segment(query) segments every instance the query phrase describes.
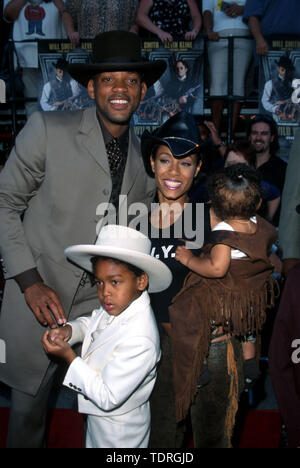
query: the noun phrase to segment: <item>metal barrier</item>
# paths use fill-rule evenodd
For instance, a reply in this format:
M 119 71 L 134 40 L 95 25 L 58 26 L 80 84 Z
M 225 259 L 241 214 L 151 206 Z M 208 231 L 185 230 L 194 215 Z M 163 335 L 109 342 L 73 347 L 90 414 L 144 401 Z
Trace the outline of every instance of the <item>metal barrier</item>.
M 219 39 L 228 41 L 228 63 L 227 92 L 227 96 L 214 96 L 214 98 L 221 98 L 225 101 L 227 101 L 228 116 L 227 121 L 227 142 L 230 142 L 232 138 L 233 108 L 234 102 L 258 103 L 258 99 L 244 96 L 235 96 L 233 92 L 234 90 L 234 43 L 236 39 L 244 39 L 253 41 L 254 40 L 252 36 L 237 36 L 231 35 L 229 36 L 220 36 Z M 210 94 L 207 98 L 207 100 L 211 100 Z M 205 37 L 206 45 L 208 41 L 207 37 Z M 208 56 L 206 53 L 206 59 Z

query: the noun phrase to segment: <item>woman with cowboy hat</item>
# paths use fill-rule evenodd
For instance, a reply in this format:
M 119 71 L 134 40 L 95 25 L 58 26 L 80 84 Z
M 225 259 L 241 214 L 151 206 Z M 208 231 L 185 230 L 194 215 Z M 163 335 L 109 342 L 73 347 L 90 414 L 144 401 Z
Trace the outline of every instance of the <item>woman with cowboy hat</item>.
M 168 120 L 159 128 L 151 134 L 146 130 L 142 136 L 141 141 L 142 152 L 147 173 L 155 178 L 157 193 L 157 203 L 150 214 L 148 230 L 152 243 L 152 255 L 164 262 L 173 273 L 173 280 L 169 288 L 159 294 L 151 294 L 151 303 L 160 329 L 162 353 L 162 358 L 158 368 L 158 380 L 150 400 L 152 420 L 150 442 L 150 448 L 181 448 L 183 441 L 183 428 L 176 425 L 172 375 L 170 324 L 168 309 L 172 299 L 181 288 L 188 270 L 176 261 L 175 254 L 177 246 L 184 243 L 183 239 L 194 240 L 195 231 L 200 238 L 197 243 L 196 250 L 200 248 L 203 242 L 203 232 L 208 233 L 210 224 L 209 213 L 206 209 L 204 221 L 202 205 L 189 204 L 189 192 L 193 183 L 201 168 L 201 152 L 203 144 L 195 119 L 191 114 L 180 112 Z M 189 231 L 194 230 L 194 234 Z
M 152 423 L 150 441 L 150 448 L 180 448 L 184 442 L 185 422 L 176 423 L 173 380 L 172 345 L 172 328 L 170 323 L 169 310 L 172 300 L 181 289 L 189 270 L 175 259 L 177 247 L 184 244 L 193 250 L 195 255 L 199 255 L 201 246 L 207 241 L 211 229 L 218 223 L 218 219 L 208 205 L 194 203 L 189 203 L 189 193 L 194 180 L 201 168 L 201 153 L 204 147 L 195 118 L 190 114 L 182 112 L 172 117 L 161 127 L 152 133 L 145 131 L 141 139 L 142 152 L 147 172 L 154 175 L 156 183 L 158 204 L 151 212 L 148 230 L 152 243 L 152 255 L 161 260 L 169 267 L 173 275 L 173 280 L 169 288 L 159 293 L 151 294 L 151 303 L 159 325 L 161 337 L 162 357 L 158 367 L 158 378 L 150 401 Z M 208 434 L 200 441 L 198 446 L 222 446 L 225 432 L 223 421 L 211 415 L 211 408 L 218 409 L 218 393 L 228 396 L 228 378 L 223 356 L 226 360 L 226 348 L 221 340 L 225 339 L 218 327 L 212 326 L 213 343 L 208 359 L 211 370 L 209 375 L 205 366 L 202 370 L 199 385 L 199 392 L 191 410 L 192 427 L 199 433 Z M 242 345 L 232 337 L 235 359 L 242 366 Z M 181 310 L 188 320 L 188 310 Z M 223 406 L 220 411 L 224 411 Z

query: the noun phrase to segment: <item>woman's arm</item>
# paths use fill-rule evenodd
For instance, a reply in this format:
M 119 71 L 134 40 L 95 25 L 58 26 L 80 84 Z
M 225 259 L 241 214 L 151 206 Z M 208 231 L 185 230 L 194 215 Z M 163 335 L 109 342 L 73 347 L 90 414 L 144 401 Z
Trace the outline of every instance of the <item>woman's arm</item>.
M 185 37 L 186 40 L 192 40 L 196 38 L 200 31 L 202 24 L 202 20 L 200 12 L 196 3 L 195 0 L 187 0 L 189 8 L 190 8 L 190 12 L 192 19 L 193 25 L 193 29 L 190 31 L 186 32 Z
M 219 41 L 219 35 L 218 33 L 213 31 L 213 16 L 210 10 L 205 10 L 203 14 L 203 23 L 204 29 L 207 35 L 209 40 L 214 41 Z
M 61 16 L 63 25 L 70 41 L 75 47 L 79 42 L 79 33 L 75 31 L 74 24 L 71 14 L 67 11 L 66 11 L 64 2 L 61 0 L 53 0 L 53 2 L 59 11 Z
M 208 128 L 210 130 L 210 134 L 212 141 L 212 142 L 217 148 L 221 156 L 224 158 L 227 150 L 227 146 L 223 144 L 218 131 L 215 126 L 215 124 L 211 121 L 205 121 L 204 123 Z
M 4 10 L 4 17 L 7 21 L 12 22 L 13 22 L 17 20 L 21 11 L 26 4 L 28 0 L 11 0 L 6 6 Z
M 72 45 L 76 46 L 79 42 L 80 38 L 79 37 L 79 32 L 75 31 L 74 24 L 72 17 L 69 12 L 65 11 L 63 11 L 62 16 L 62 21 L 67 34 L 69 39 L 72 44 Z
M 259 18 L 256 16 L 251 16 L 250 15 L 248 24 L 251 32 L 255 39 L 256 43 L 256 51 L 258 56 L 268 55 L 269 49 L 269 47 L 266 41 L 263 36 L 261 29 Z
M 221 244 L 216 244 L 212 249 L 209 257 L 205 258 L 199 258 L 194 256 L 192 252 L 185 247 L 181 246 L 177 248 L 175 258 L 183 264 L 188 268 L 195 273 L 205 277 L 212 278 L 220 278 L 224 277 L 228 270 L 230 266 L 231 256 L 231 249 L 229 246 Z
M 163 43 L 172 42 L 173 38 L 171 34 L 165 32 L 154 24 L 149 17 L 149 12 L 153 4 L 153 0 L 141 0 L 137 13 L 137 17 L 136 20 L 137 24 L 158 36 Z
M 281 198 L 279 196 L 277 199 L 271 200 L 267 202 L 267 219 L 270 221 L 272 221 L 275 214 L 280 204 L 280 202 Z
M 65 5 L 63 1 L 61 0 L 53 0 L 53 2 L 56 7 L 59 11 L 62 16 L 63 11 L 65 7 Z

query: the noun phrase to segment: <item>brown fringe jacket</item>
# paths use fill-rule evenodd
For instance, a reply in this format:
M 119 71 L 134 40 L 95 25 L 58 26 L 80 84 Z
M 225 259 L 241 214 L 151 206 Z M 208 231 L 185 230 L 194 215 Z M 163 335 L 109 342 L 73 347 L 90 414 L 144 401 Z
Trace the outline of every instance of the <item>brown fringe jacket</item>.
M 178 422 L 184 418 L 197 392 L 197 383 L 199 379 L 204 358 L 208 355 L 211 335 L 211 325 L 213 321 L 229 333 L 238 336 L 260 331 L 266 319 L 266 309 L 274 304 L 274 280 L 272 276 L 273 267 L 268 258 L 269 249 L 277 236 L 277 232 L 275 228 L 261 217 L 257 216 L 257 229 L 255 234 L 249 234 L 231 231 L 213 231 L 210 236 L 209 243 L 204 246 L 201 256 L 208 256 L 213 246 L 221 243 L 244 252 L 248 257 L 240 259 L 232 259 L 229 271 L 223 278 L 205 278 L 194 273 L 188 275 L 181 291 L 175 296 L 169 309 L 172 329 L 174 383 L 176 402 L 176 414 Z

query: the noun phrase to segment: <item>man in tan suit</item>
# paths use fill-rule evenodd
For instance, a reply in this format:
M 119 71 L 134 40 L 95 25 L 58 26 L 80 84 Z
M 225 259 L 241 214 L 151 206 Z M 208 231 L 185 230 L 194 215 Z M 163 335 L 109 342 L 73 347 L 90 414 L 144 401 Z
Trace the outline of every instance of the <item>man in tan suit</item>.
M 72 113 L 59 112 L 35 113 L 20 133 L 6 165 L 0 176 L 0 245 L 6 280 L 6 285 L 0 320 L 0 339 L 6 344 L 6 364 L 0 364 L 0 380 L 12 388 L 9 429 L 7 447 L 41 447 L 43 443 L 47 403 L 57 365 L 49 360 L 42 348 L 41 339 L 45 328 L 63 325 L 66 321 L 91 312 L 98 304 L 96 290 L 76 266 L 66 261 L 63 250 L 70 244 L 94 243 L 97 237 L 96 228 L 100 219 L 96 216 L 98 204 L 111 202 L 117 207 L 120 194 L 127 195 L 127 205 L 139 201 L 150 204 L 154 195 L 154 183 L 146 175 L 140 153 L 139 142 L 129 127 L 130 119 L 148 89 L 166 69 L 163 61 L 149 62 L 142 61 L 140 40 L 135 34 L 122 31 L 115 31 L 97 35 L 93 42 L 93 61 L 89 64 L 74 64 L 69 67 L 70 75 L 88 88 L 89 95 L 95 100 L 96 107 Z

